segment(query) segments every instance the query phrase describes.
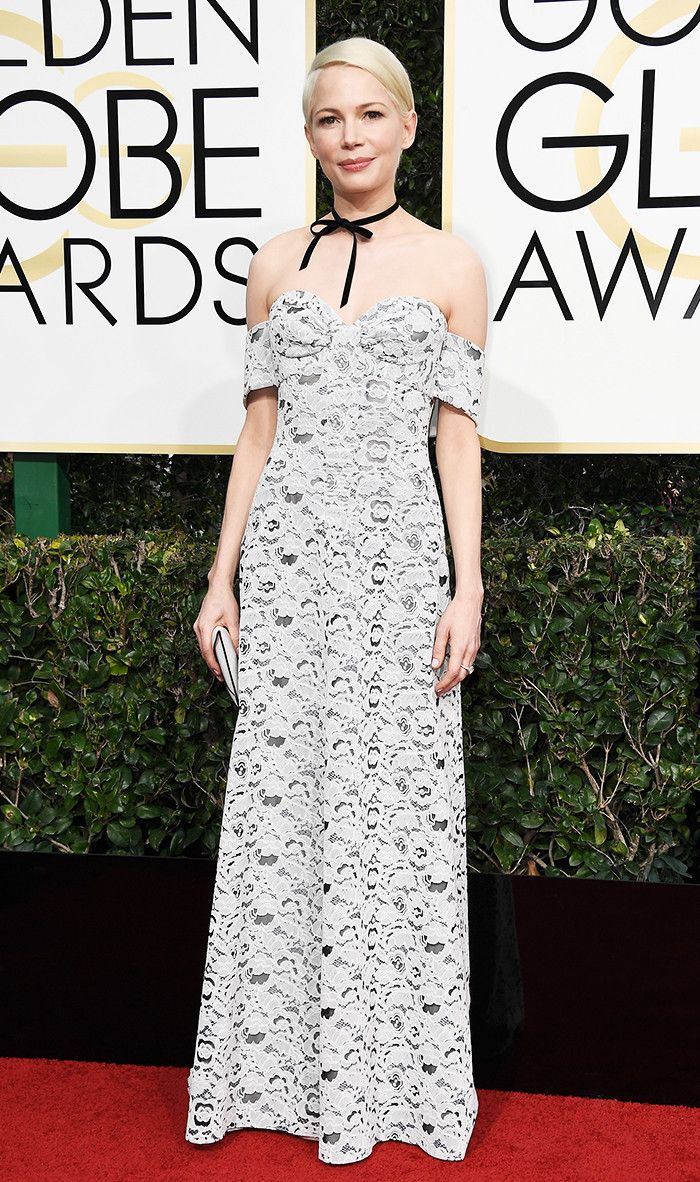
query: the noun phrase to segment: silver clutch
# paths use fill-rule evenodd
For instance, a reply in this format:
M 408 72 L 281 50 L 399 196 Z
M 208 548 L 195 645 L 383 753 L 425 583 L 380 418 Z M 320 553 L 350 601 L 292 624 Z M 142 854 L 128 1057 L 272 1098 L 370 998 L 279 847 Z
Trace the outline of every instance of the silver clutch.
M 224 679 L 227 690 L 235 704 L 239 705 L 238 684 L 238 655 L 231 639 L 230 633 L 225 626 L 217 625 L 212 631 L 212 647 L 214 655 Z

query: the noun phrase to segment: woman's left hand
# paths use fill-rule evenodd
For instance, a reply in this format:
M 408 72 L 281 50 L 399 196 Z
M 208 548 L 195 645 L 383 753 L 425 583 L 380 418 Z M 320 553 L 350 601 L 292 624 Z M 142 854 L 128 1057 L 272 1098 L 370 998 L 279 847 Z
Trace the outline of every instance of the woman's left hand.
M 449 644 L 449 663 L 441 678 L 435 684 L 435 692 L 439 695 L 446 693 L 464 680 L 469 674 L 468 669 L 461 666 L 472 666 L 480 646 L 482 593 L 480 593 L 466 596 L 457 596 L 451 600 L 441 617 L 436 627 L 432 658 L 432 667 L 434 671 L 442 665 Z

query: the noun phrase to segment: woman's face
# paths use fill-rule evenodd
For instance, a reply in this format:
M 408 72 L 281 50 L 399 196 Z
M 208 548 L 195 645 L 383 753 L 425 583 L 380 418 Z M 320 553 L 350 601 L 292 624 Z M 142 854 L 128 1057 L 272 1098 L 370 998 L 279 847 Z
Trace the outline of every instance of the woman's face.
M 393 100 L 381 83 L 370 73 L 362 68 L 338 64 L 324 68 L 317 79 L 309 125 L 305 125 L 305 133 L 312 151 L 334 190 L 350 195 L 393 184 L 402 151 L 413 142 L 417 119 L 415 110 L 403 121 Z M 357 160 L 362 162 L 352 167 L 348 162 Z

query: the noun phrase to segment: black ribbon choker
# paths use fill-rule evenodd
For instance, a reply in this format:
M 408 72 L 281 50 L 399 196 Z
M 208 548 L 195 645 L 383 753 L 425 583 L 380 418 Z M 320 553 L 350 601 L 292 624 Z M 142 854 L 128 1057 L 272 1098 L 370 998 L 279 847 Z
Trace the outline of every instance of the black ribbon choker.
M 371 223 L 387 216 L 393 212 L 399 207 L 398 198 L 390 207 L 376 214 L 352 220 L 341 217 L 333 206 L 331 211 L 334 221 L 329 221 L 322 219 L 316 219 L 309 228 L 314 237 L 305 251 L 299 270 L 304 269 L 307 265 L 312 253 L 321 237 L 334 232 L 339 229 L 346 229 L 353 235 L 353 244 L 340 307 L 347 303 L 354 271 L 357 248 L 357 233 L 367 239 L 373 236 L 372 231 L 365 228 L 366 223 Z

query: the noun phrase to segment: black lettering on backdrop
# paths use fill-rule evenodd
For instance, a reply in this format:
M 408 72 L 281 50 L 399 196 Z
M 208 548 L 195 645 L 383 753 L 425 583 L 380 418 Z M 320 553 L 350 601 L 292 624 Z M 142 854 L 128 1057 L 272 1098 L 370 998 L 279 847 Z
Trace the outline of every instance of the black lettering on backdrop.
M 655 47 L 671 44 L 679 41 L 694 31 L 700 21 L 700 4 L 687 24 L 672 32 L 661 36 L 648 35 L 638 31 L 623 17 L 620 7 L 620 0 L 610 0 L 612 16 L 623 34 L 639 44 Z
M 134 240 L 136 287 L 136 321 L 137 325 L 154 324 L 170 324 L 184 318 L 197 303 L 202 289 L 202 273 L 196 256 L 183 244 L 174 239 L 161 236 L 136 236 Z M 148 316 L 145 311 L 144 250 L 145 245 L 161 245 L 174 248 L 187 258 L 194 274 L 194 286 L 191 296 L 182 308 L 172 313 L 161 316 Z
M 601 293 L 584 231 L 580 230 L 576 232 L 589 281 L 601 321 L 609 303 L 627 257 L 631 254 L 649 308 L 654 320 L 660 307 L 662 297 L 672 273 L 673 268 L 681 243 L 686 232 L 685 228 L 680 228 L 677 232 L 658 285 L 656 296 L 653 295 L 649 281 L 633 231 L 629 230 L 621 249 L 605 294 Z
M 93 246 L 102 254 L 103 262 L 103 268 L 101 274 L 92 280 L 76 280 L 75 284 L 88 298 L 109 323 L 112 327 L 117 323 L 117 319 L 101 301 L 93 293 L 92 289 L 103 284 L 111 272 L 111 257 L 105 246 L 97 240 L 92 238 L 80 238 L 64 239 L 64 293 L 66 316 L 66 324 L 73 325 L 73 252 L 76 246 Z
M 571 211 L 589 206 L 607 192 L 621 173 L 628 158 L 629 138 L 627 134 L 595 135 L 542 136 L 542 148 L 613 147 L 613 159 L 601 181 L 587 192 L 565 200 L 556 200 L 529 190 L 516 175 L 511 162 L 509 139 L 514 119 L 529 99 L 546 88 L 568 83 L 595 93 L 605 104 L 616 96 L 600 79 L 583 73 L 560 71 L 529 82 L 508 104 L 499 122 L 496 138 L 496 160 L 504 181 L 519 200 L 532 207 L 549 212 Z M 658 314 L 686 229 L 677 230 L 655 295 L 652 291 L 633 230 L 629 229 L 604 296 L 597 279 L 584 231 L 576 231 L 585 269 L 597 310 L 601 319 L 606 311 L 627 257 L 632 257 L 652 319 Z M 656 70 L 646 68 L 642 73 L 639 125 L 640 146 L 637 203 L 638 209 L 700 206 L 699 195 L 651 196 L 651 187 L 655 86 Z M 527 247 L 495 316 L 496 321 L 503 317 L 517 289 L 523 287 L 550 287 L 566 320 L 572 318 L 551 264 L 538 238 L 535 234 Z M 513 40 L 531 52 L 542 53 L 568 47 L 584 35 L 595 15 L 603 6 L 602 0 L 587 0 L 584 14 L 570 33 L 556 41 L 542 42 L 528 37 L 516 24 L 511 13 L 509 0 L 500 0 L 500 14 L 503 27 Z M 622 33 L 637 44 L 659 49 L 682 40 L 695 32 L 700 24 L 700 2 L 686 24 L 670 33 L 656 36 L 637 32 L 622 14 L 620 0 L 609 0 L 611 16 Z M 543 280 L 524 281 L 521 276 L 532 253 L 537 253 L 548 278 Z M 683 318 L 692 318 L 700 303 L 699 286 Z M 583 0 L 547 0 L 549 4 L 582 4 Z
M 174 141 L 178 124 L 176 111 L 166 96 L 152 89 L 131 90 L 113 89 L 106 92 L 107 114 L 110 215 L 113 219 L 164 216 L 176 205 L 182 194 L 182 176 L 176 160 L 168 150 Z M 170 190 L 158 206 L 124 207 L 121 196 L 119 105 L 126 102 L 152 102 L 162 108 L 166 115 L 167 126 L 163 137 L 153 145 L 127 144 L 126 159 L 155 159 L 164 165 L 170 176 Z M 193 153 L 195 217 L 261 217 L 260 206 L 209 208 L 206 203 L 205 160 L 210 157 L 250 158 L 260 156 L 257 145 L 214 147 L 206 146 L 204 107 L 204 99 L 258 97 L 258 87 L 194 89 L 193 94 Z M 0 101 L 0 117 L 8 110 L 25 102 L 43 102 L 60 110 L 67 115 L 80 133 L 85 149 L 85 163 L 82 177 L 74 192 L 58 205 L 34 210 L 18 204 L 0 190 L 0 206 L 19 217 L 29 220 L 48 220 L 70 211 L 82 200 L 92 183 L 96 165 L 96 150 L 89 125 L 77 108 L 62 97 L 48 91 L 28 90 L 17 92 Z
M 167 150 L 173 143 L 177 129 L 177 114 L 167 97 L 154 90 L 140 90 L 136 91 L 115 89 L 106 92 L 107 106 L 110 208 L 110 215 L 114 218 L 163 216 L 176 205 L 182 190 L 181 173 L 176 160 Z M 156 159 L 165 165 L 171 180 L 170 192 L 158 206 L 125 208 L 121 201 L 118 103 L 128 101 L 151 101 L 162 107 L 166 114 L 167 128 L 161 140 L 152 145 L 127 145 L 126 151 L 127 157 Z
M 248 23 L 250 31 L 247 35 L 217 0 L 187 0 L 189 65 L 198 64 L 198 8 L 206 6 L 211 20 L 213 14 L 229 30 L 255 61 L 259 63 L 259 25 L 257 0 L 248 0 Z M 72 57 L 55 56 L 54 51 L 54 29 L 55 25 L 51 0 L 41 0 L 44 66 L 64 68 L 84 64 L 97 56 L 108 42 L 113 26 L 110 0 L 90 0 L 100 5 L 102 12 L 102 29 L 95 43 L 80 54 Z M 172 11 L 133 12 L 132 0 L 120 0 L 119 6 L 122 10 L 124 33 L 124 66 L 155 64 L 172 66 L 176 61 L 173 57 L 151 58 L 138 58 L 134 56 L 134 21 L 173 20 Z M 0 59 L 0 67 L 28 67 L 27 58 Z M 178 2 L 182 11 L 182 0 Z
M 643 79 L 641 118 L 639 176 L 638 189 L 638 208 L 669 207 L 687 207 L 700 205 L 700 195 L 684 195 L 652 197 L 650 193 L 652 158 L 652 145 L 655 80 L 655 70 L 643 70 Z
M 545 76 L 530 83 L 508 104 L 499 124 L 496 140 L 496 153 L 498 165 L 505 182 L 520 199 L 533 207 L 549 211 L 569 211 L 587 206 L 608 190 L 620 173 L 627 155 L 628 139 L 627 135 L 567 136 L 543 137 L 542 148 L 588 146 L 614 146 L 616 151 L 608 172 L 592 190 L 572 198 L 559 200 L 539 196 L 531 192 L 519 181 L 511 167 L 508 150 L 508 137 L 514 118 L 528 99 L 545 89 L 564 84 L 577 85 L 594 93 L 605 102 L 613 97 L 613 92 L 598 79 L 577 72 L 560 72 Z
M 500 321 L 503 317 L 509 306 L 516 290 L 522 288 L 551 288 L 565 320 L 574 320 L 573 315 L 565 299 L 564 295 L 553 268 L 536 231 L 532 236 L 519 263 L 509 286 L 494 316 L 494 321 Z M 530 259 L 533 255 L 537 255 L 547 278 L 541 279 L 526 280 L 521 278 Z
M 0 292 L 6 292 L 13 294 L 24 293 L 34 313 L 36 319 L 39 324 L 45 325 L 46 321 L 38 303 L 32 291 L 28 280 L 18 257 L 14 251 L 8 238 L 0 251 L 0 275 L 7 261 L 12 266 L 18 278 L 18 284 L 0 283 Z
M 573 8 L 573 3 L 587 3 L 586 10 L 579 23 L 570 33 L 555 41 L 549 42 L 539 41 L 527 36 L 516 24 L 510 11 L 510 0 L 500 0 L 500 15 L 504 27 L 514 41 L 526 48 L 535 52 L 549 52 L 565 48 L 575 43 L 587 30 L 596 13 L 599 0 L 533 0 L 539 2 L 567 4 Z M 621 11 L 620 0 L 610 0 L 610 8 L 611 14 L 621 32 L 630 39 L 641 45 L 658 47 L 678 42 L 693 32 L 700 22 L 700 3 L 688 22 L 680 28 L 664 35 L 656 36 L 638 31 L 626 20 Z
M 172 13 L 163 11 L 157 12 L 133 12 L 131 0 L 123 0 L 124 10 L 125 45 L 125 59 L 127 65 L 174 65 L 174 58 L 134 58 L 134 34 L 133 25 L 134 21 L 153 20 L 172 20 Z
M 57 205 L 40 209 L 34 209 L 19 205 L 0 190 L 0 206 L 16 216 L 28 220 L 40 221 L 57 217 L 69 211 L 84 197 L 92 182 L 96 164 L 96 151 L 89 126 L 83 116 L 75 107 L 62 97 L 47 91 L 35 90 L 18 91 L 0 101 L 0 119 L 6 111 L 27 102 L 43 102 L 64 112 L 76 127 L 83 141 L 85 152 L 85 161 L 83 174 L 73 193 L 62 202 Z
M 202 291 L 202 274 L 198 259 L 186 245 L 172 238 L 156 237 L 135 238 L 136 312 L 136 324 L 157 324 L 172 323 L 188 315 L 199 299 Z M 63 240 L 65 324 L 76 323 L 73 290 L 79 288 L 103 317 L 113 326 L 119 321 L 112 311 L 94 295 L 93 289 L 103 285 L 111 273 L 112 263 L 109 251 L 99 240 L 92 238 L 67 238 Z M 191 265 L 194 276 L 194 287 L 186 305 L 175 312 L 161 317 L 146 314 L 146 283 L 145 246 L 159 244 L 171 247 L 183 254 Z M 13 267 L 18 279 L 17 283 L 0 284 L 0 292 L 25 295 L 39 324 L 47 324 L 11 241 L 7 238 L 0 254 L 0 272 L 7 261 Z M 245 290 L 247 283 L 247 267 L 241 275 L 224 266 L 224 253 L 230 246 L 242 246 L 253 255 L 259 249 L 254 242 L 244 237 L 233 237 L 220 242 L 215 253 L 215 270 L 221 277 Z M 76 279 L 73 255 L 74 248 L 79 246 L 94 247 L 101 253 L 104 265 L 100 275 L 90 280 Z M 217 299 L 212 302 L 217 316 L 227 324 L 241 326 L 246 323 L 246 315 L 234 316 L 226 311 L 221 301 Z
M 96 56 L 106 44 L 111 30 L 111 13 L 108 0 L 97 0 L 102 9 L 103 19 L 103 27 L 96 43 L 82 54 L 74 57 L 56 57 L 53 51 L 54 33 L 53 18 L 51 0 L 42 0 L 42 18 L 44 53 L 44 63 L 48 66 L 73 66 L 83 64 Z
M 178 131 L 178 109 L 157 89 L 105 88 L 109 198 L 109 215 L 112 219 L 157 218 L 166 215 L 182 197 L 182 173 L 171 149 Z M 138 325 L 171 323 L 187 316 L 201 297 L 203 282 L 199 258 L 185 242 L 154 236 L 134 239 L 135 275 L 135 308 Z M 231 33 L 257 63 L 259 55 L 258 6 L 256 0 L 248 0 L 249 32 L 244 32 L 217 0 L 191 0 L 168 11 L 135 12 L 132 0 L 119 0 L 124 26 L 126 66 L 151 64 L 174 65 L 174 57 L 136 57 L 137 21 L 159 21 L 169 32 L 174 16 L 187 19 L 191 65 L 198 62 L 198 26 L 217 21 Z M 193 218 L 261 218 L 262 208 L 248 204 L 218 208 L 208 206 L 206 195 L 206 162 L 209 157 L 253 158 L 261 155 L 258 145 L 207 146 L 206 137 L 206 104 L 222 99 L 258 98 L 258 87 L 192 88 Z M 47 221 L 74 210 L 84 198 L 95 178 L 97 155 L 95 139 L 103 134 L 90 126 L 75 104 L 50 90 L 25 89 L 0 100 L 0 115 L 24 103 L 42 102 L 62 112 L 78 130 L 84 146 L 84 164 L 79 182 L 69 197 L 50 207 L 33 209 L 0 191 L 0 207 L 26 221 Z M 106 285 L 113 266 L 109 248 L 93 237 L 63 238 L 65 324 L 74 324 L 81 307 L 75 305 L 75 288 L 79 289 L 102 318 L 115 326 L 118 317 L 94 292 Z M 184 306 L 161 316 L 147 314 L 147 246 L 159 245 L 178 251 L 189 261 L 193 276 L 193 288 Z M 67 56 L 54 51 L 60 34 L 60 5 L 48 0 L 41 0 L 44 66 L 63 71 L 95 59 L 118 29 L 109 0 L 96 0 L 100 29 L 87 47 L 84 38 Z M 121 168 L 138 170 L 138 160 L 158 160 L 169 173 L 169 185 L 164 200 L 155 207 L 129 207 L 123 204 Z M 122 102 L 156 103 L 166 116 L 164 135 L 154 144 L 126 144 L 125 158 L 120 157 L 120 111 Z M 0 291 L 25 295 L 39 324 L 47 323 L 9 238 L 1 254 L 14 270 L 17 282 L 0 285 Z M 254 253 L 258 247 L 247 238 L 227 237 L 216 247 L 214 264 L 217 275 L 245 289 L 246 274 L 237 275 L 224 266 L 224 253 L 229 246 L 239 245 Z M 102 267 L 94 279 L 75 278 L 87 255 L 77 247 L 93 247 L 102 254 Z M 245 314 L 237 318 L 225 310 L 221 299 L 211 301 L 216 315 L 227 323 L 245 325 Z M 0 66 L 27 66 L 26 59 L 0 60 Z
M 699 284 L 690 303 L 684 314 L 683 319 L 691 319 L 700 305 L 700 286 Z
M 615 289 L 627 257 L 632 257 L 652 318 L 656 318 L 687 228 L 679 228 L 667 258 L 655 295 L 652 290 L 633 230 L 629 230 L 621 249 L 605 293 L 602 293 L 584 230 L 577 230 L 576 234 L 585 268 L 600 320 L 602 321 Z M 523 288 L 551 288 L 565 320 L 572 320 L 573 316 L 566 301 L 551 264 L 536 232 L 530 240 L 506 292 L 494 316 L 495 321 L 502 321 L 516 290 Z M 533 253 L 537 255 L 547 276 L 546 279 L 526 280 L 521 277 Z M 700 301 L 699 286 L 689 307 L 684 314 L 684 319 L 691 318 Z
M 218 274 L 245 288 L 247 284 L 247 277 L 238 275 L 230 271 L 224 266 L 223 259 L 225 250 L 230 246 L 241 245 L 250 250 L 252 256 L 258 249 L 250 239 L 244 238 L 230 238 L 219 244 L 215 257 L 215 267 Z M 215 310 L 220 319 L 229 324 L 241 326 L 246 324 L 246 316 L 236 317 L 228 314 L 224 309 L 220 300 L 214 300 L 214 306 Z
M 259 36 L 258 5 L 257 0 L 249 0 L 249 17 L 250 37 L 246 36 L 239 27 L 225 11 L 217 0 L 206 0 L 208 5 L 221 19 L 233 33 L 240 42 L 249 52 L 255 62 L 259 63 Z M 197 15 L 197 8 L 198 0 L 188 0 L 189 54 L 190 64 L 198 64 Z
M 551 42 L 536 41 L 526 36 L 516 25 L 510 12 L 509 0 L 500 0 L 500 13 L 503 24 L 513 40 L 530 50 L 541 52 L 548 52 L 565 48 L 574 43 L 586 30 L 590 24 L 596 12 L 597 0 L 587 0 L 587 8 L 578 25 L 568 34 L 558 40 Z M 571 0 L 547 0 L 547 2 L 566 2 L 572 7 Z
M 198 88 L 193 91 L 193 137 L 195 216 L 199 218 L 227 216 L 246 217 L 259 216 L 260 210 L 253 207 L 219 208 L 209 208 L 206 203 L 205 162 L 207 157 L 259 157 L 259 148 L 255 146 L 241 147 L 207 147 L 205 143 L 204 100 L 209 98 L 256 97 L 258 93 L 257 87 L 238 87 L 236 88 Z

